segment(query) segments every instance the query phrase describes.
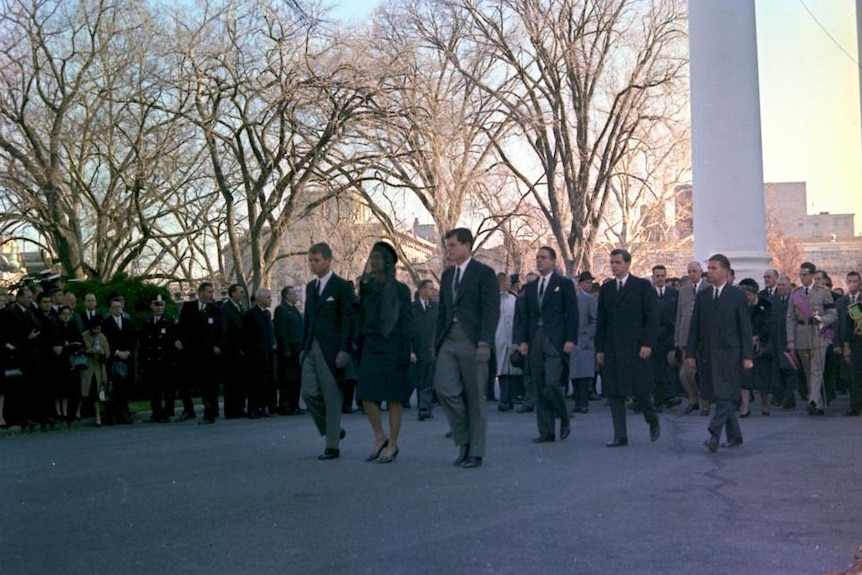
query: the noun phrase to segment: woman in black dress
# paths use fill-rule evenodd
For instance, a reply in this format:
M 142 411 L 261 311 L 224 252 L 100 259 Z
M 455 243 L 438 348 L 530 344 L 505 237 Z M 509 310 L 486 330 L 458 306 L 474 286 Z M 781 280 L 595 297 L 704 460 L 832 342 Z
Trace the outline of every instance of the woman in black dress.
M 72 310 L 66 306 L 61 306 L 58 311 L 58 320 L 54 350 L 58 358 L 57 364 L 57 375 L 59 379 L 57 389 L 56 411 L 61 419 L 70 427 L 74 417 L 69 415 L 75 411 L 69 405 L 77 400 L 80 389 L 80 375 L 78 371 L 73 370 L 70 361 L 70 356 L 83 352 L 83 337 L 72 319 L 73 315 Z
M 758 297 L 759 286 L 755 280 L 747 278 L 740 281 L 739 286 L 745 294 L 751 315 L 753 345 L 755 353 L 754 368 L 746 371 L 741 393 L 741 405 L 739 417 L 747 417 L 751 414 L 749 405 L 753 395 L 753 391 L 757 390 L 760 397 L 762 415 L 766 416 L 770 414 L 768 396 L 769 392 L 774 386 L 773 344 L 771 340 L 772 328 L 772 303 L 767 299 Z
M 359 352 L 358 387 L 357 391 L 375 436 L 373 449 L 366 461 L 378 460 L 382 463 L 391 463 L 398 455 L 398 439 L 401 423 L 401 400 L 408 385 L 407 371 L 409 364 L 412 317 L 409 288 L 395 279 L 395 265 L 398 258 L 393 247 L 383 242 L 377 242 L 373 247 L 359 286 L 360 298 L 357 324 Z M 387 402 L 389 414 L 389 438 L 384 434 L 379 407 L 383 401 Z

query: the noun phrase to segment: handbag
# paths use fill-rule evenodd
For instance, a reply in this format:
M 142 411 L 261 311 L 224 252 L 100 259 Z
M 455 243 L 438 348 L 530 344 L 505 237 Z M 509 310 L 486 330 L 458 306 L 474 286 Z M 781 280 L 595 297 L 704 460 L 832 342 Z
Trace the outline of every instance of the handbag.
M 87 369 L 88 365 L 88 361 L 86 356 L 82 354 L 73 354 L 69 356 L 69 366 L 72 371 L 82 371 Z
M 124 363 L 120 361 L 115 361 L 112 367 L 112 371 L 111 376 L 114 381 L 121 381 L 125 380 L 128 376 L 128 366 Z

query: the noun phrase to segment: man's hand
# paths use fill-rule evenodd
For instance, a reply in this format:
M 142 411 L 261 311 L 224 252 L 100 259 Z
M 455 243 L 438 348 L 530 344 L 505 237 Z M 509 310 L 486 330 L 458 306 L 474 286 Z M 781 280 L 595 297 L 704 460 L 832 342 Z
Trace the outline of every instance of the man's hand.
M 564 343 L 563 352 L 569 354 L 575 349 L 575 345 L 574 342 L 568 341 Z
M 646 346 L 644 346 L 640 348 L 639 354 L 639 358 L 643 360 L 646 360 L 650 358 L 651 354 L 651 348 Z
M 128 359 L 130 359 L 129 358 L 131 354 L 129 351 L 118 351 L 116 354 L 118 358 L 124 361 Z
M 743 367 L 743 368 L 747 370 L 752 369 L 754 364 L 752 359 L 743 359 L 742 363 Z
M 697 365 L 696 360 L 695 358 L 688 358 L 685 360 L 688 366 L 691 370 L 695 370 L 697 369 Z
M 336 356 L 335 361 L 335 365 L 337 369 L 344 369 L 349 363 L 350 359 L 350 355 L 345 351 L 339 351 Z
M 795 346 L 793 342 L 787 342 L 786 347 L 786 348 L 789 353 L 793 353 L 795 349 Z
M 410 363 L 416 363 L 417 361 L 417 357 L 415 353 L 411 351 L 410 356 Z
M 490 361 L 491 353 L 491 349 L 489 344 L 481 342 L 477 345 L 476 354 L 476 362 L 486 363 Z
M 28 339 L 32 340 L 40 336 L 40 331 L 37 329 L 33 329 L 28 336 Z
M 602 352 L 597 352 L 596 355 L 596 362 L 599 367 L 603 366 L 604 364 L 604 353 Z
M 61 355 L 63 350 L 63 346 L 54 346 L 53 349 L 54 353 L 59 356 L 60 355 Z
M 177 340 L 175 343 L 175 347 L 178 351 L 182 351 L 183 350 L 183 346 L 181 341 Z
M 217 346 L 213 346 L 213 351 L 214 355 L 219 355 L 220 353 L 220 348 Z
M 518 351 L 522 354 L 520 355 L 522 355 L 526 357 L 528 355 L 529 347 L 527 343 L 522 343 L 517 346 Z

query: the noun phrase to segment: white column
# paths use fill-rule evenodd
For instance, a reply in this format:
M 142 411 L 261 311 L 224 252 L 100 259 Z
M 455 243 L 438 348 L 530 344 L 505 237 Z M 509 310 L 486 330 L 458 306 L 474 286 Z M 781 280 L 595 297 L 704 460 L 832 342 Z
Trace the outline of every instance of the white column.
M 690 73 L 693 173 L 693 217 L 695 258 L 703 263 L 713 253 L 722 253 L 729 258 L 739 280 L 749 276 L 761 283 L 762 273 L 770 261 L 766 248 L 765 215 L 755 10 L 754 0 L 689 0 Z

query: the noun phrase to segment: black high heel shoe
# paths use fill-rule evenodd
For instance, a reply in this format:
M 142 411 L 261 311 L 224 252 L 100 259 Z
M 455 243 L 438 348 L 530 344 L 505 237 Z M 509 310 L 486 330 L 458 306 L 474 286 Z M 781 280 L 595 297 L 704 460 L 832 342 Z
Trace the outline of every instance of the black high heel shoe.
M 388 439 L 385 439 L 384 441 L 378 449 L 370 454 L 365 459 L 366 462 L 371 462 L 378 459 L 383 451 L 388 445 Z
M 383 464 L 387 463 L 391 463 L 395 461 L 399 453 L 399 449 L 397 447 L 394 452 L 390 455 L 388 456 L 384 456 L 380 457 L 379 462 L 379 463 Z

